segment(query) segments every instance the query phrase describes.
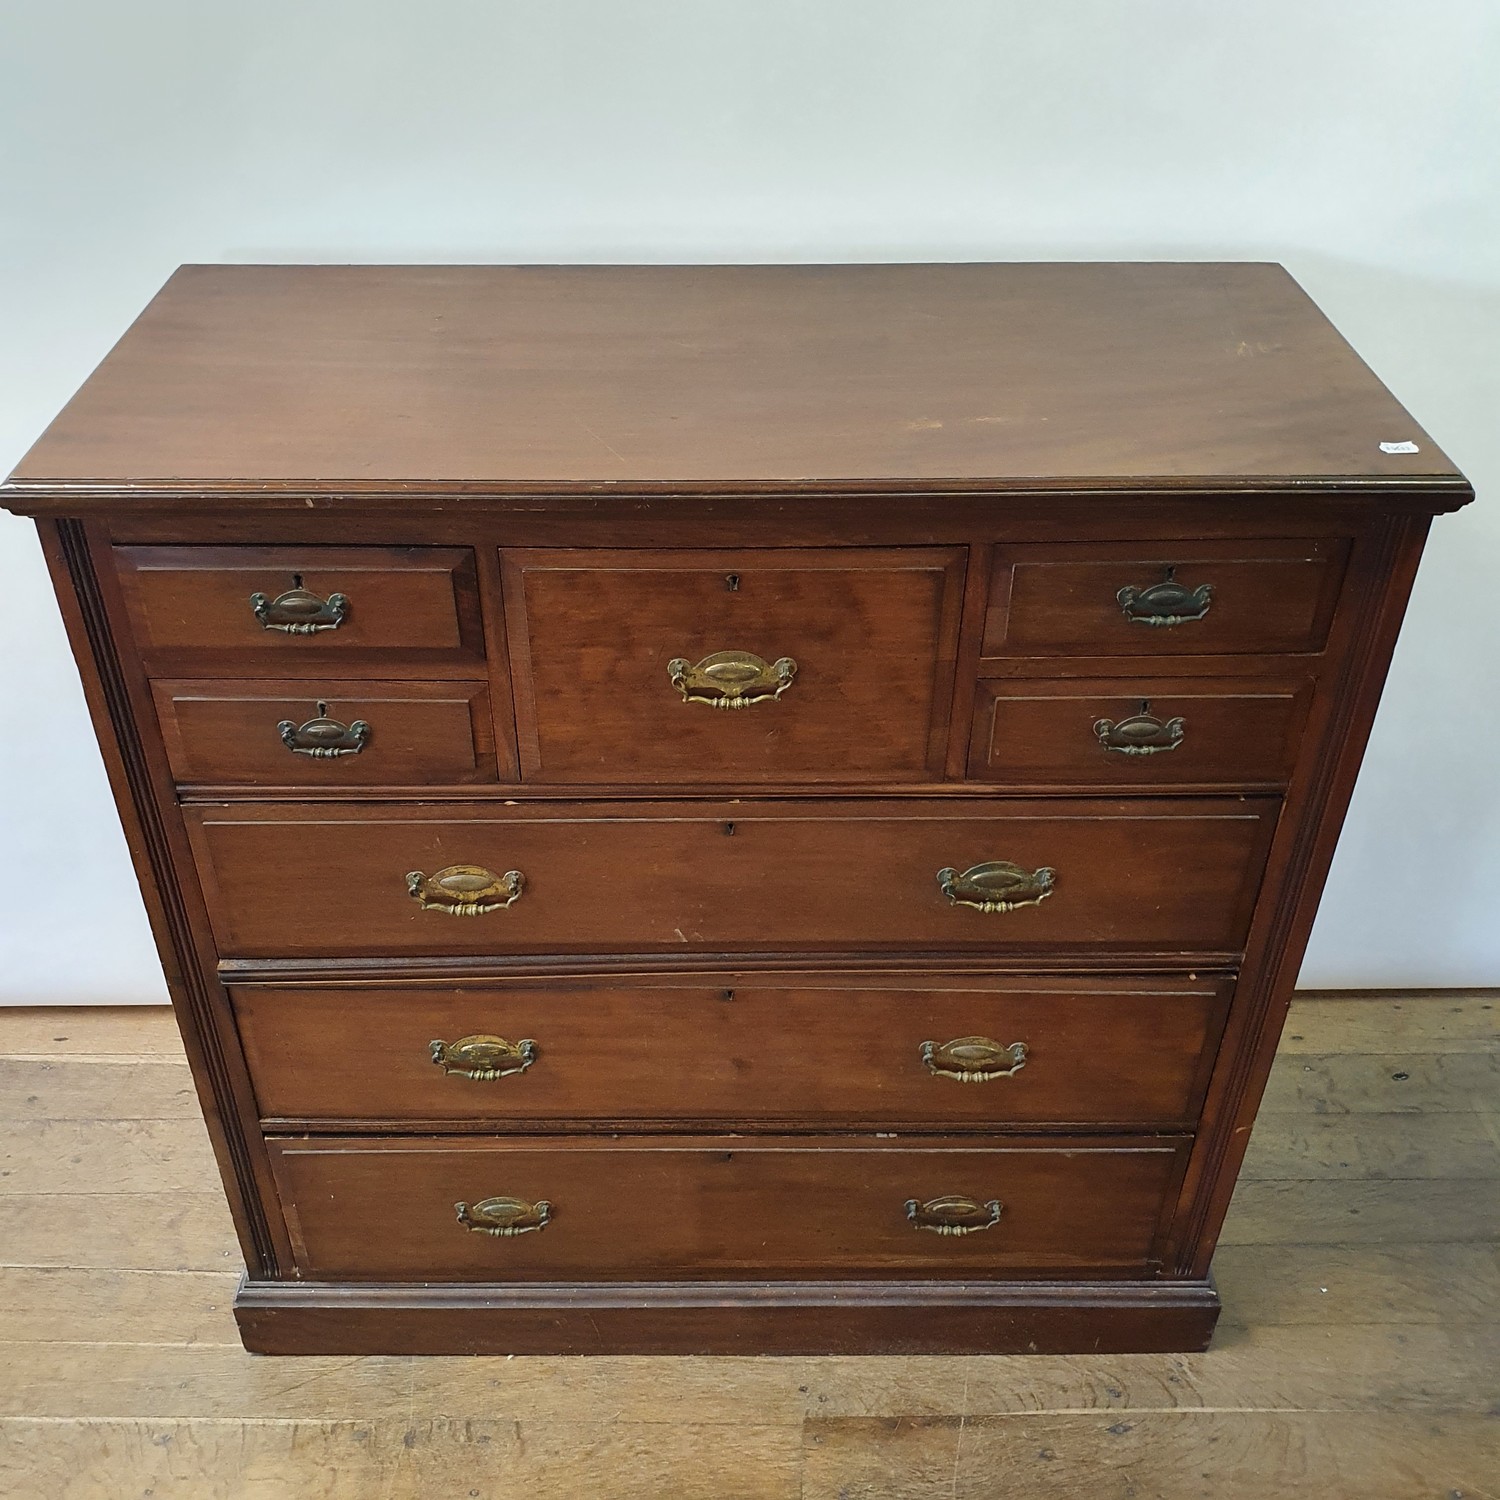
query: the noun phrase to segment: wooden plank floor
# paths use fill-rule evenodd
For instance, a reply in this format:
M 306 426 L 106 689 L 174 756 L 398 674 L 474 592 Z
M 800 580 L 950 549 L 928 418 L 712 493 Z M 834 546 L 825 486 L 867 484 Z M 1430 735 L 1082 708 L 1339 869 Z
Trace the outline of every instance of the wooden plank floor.
M 1295 1006 L 1216 1265 L 1227 1311 L 1213 1350 L 1193 1356 L 805 1359 L 261 1359 L 240 1351 L 230 1311 L 238 1258 L 174 1025 L 165 1011 L 0 1011 L 0 1494 L 8 1500 L 433 1500 L 510 1495 L 585 1500 L 868 1500 L 873 1497 L 1069 1500 L 1496 1500 L 1500 1487 L 1500 1010 L 1492 996 L 1446 994 L 1370 1000 L 1304 999 Z

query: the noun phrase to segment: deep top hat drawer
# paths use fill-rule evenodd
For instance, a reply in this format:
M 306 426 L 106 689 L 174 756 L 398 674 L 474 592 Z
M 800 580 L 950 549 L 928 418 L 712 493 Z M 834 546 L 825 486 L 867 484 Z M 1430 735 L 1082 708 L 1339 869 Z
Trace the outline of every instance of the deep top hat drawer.
M 517 693 L 522 709 L 522 763 L 532 780 L 561 783 L 683 782 L 721 785 L 816 780 L 915 780 L 941 770 L 963 579 L 963 549 L 915 547 L 704 551 L 515 550 L 504 553 L 507 601 Z M 535 729 L 524 730 L 528 703 Z

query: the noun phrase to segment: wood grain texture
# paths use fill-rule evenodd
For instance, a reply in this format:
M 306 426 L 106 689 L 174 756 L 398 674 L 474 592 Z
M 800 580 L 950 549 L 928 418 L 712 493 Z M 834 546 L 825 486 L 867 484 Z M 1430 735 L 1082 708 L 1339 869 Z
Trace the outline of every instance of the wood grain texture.
M 0 1196 L 90 1193 L 96 1191 L 143 1193 L 199 1188 L 212 1170 L 213 1156 L 201 1117 L 166 1119 L 50 1119 L 17 1121 L 9 1125 L 0 1141 Z
M 1242 1170 L 1244 1180 L 1335 1179 L 1464 1179 L 1476 1184 L 1500 1179 L 1500 1130 L 1495 1117 L 1475 1112 L 1450 1112 L 1427 1115 L 1354 1115 L 1311 1118 L 1295 1115 L 1284 1121 L 1265 1113 L 1259 1117 Z
M 797 550 L 744 547 L 715 552 L 505 549 L 503 557 L 525 773 L 541 783 L 758 783 L 930 779 L 942 771 L 965 560 L 962 550 L 925 548 Z M 731 711 L 686 701 L 667 673 L 673 659 L 695 664 L 724 650 L 753 653 L 767 663 L 790 659 L 796 674 L 783 697 Z
M 239 1339 L 231 1308 L 240 1274 L 230 1270 L 211 1271 L 80 1267 L 0 1267 L 0 1327 L 13 1342 L 76 1345 L 136 1344 L 197 1347 L 209 1344 L 238 1349 Z
M 78 1192 L 0 1193 L 0 1265 L 116 1269 L 202 1271 L 238 1270 L 242 1266 L 230 1213 L 212 1175 L 201 1171 L 193 1187 L 186 1190 L 117 1191 L 111 1182 L 95 1178 Z
M 1223 1349 L 1206 1354 L 1037 1356 L 683 1359 L 627 1357 L 595 1361 L 542 1358 L 510 1360 L 311 1356 L 294 1360 L 256 1358 L 233 1348 L 39 1343 L 0 1345 L 11 1367 L 0 1387 L 0 1416 L 190 1420 L 404 1419 L 414 1411 L 460 1418 L 662 1420 L 734 1424 L 751 1412 L 763 1420 L 792 1424 L 806 1419 L 994 1417 L 1042 1412 L 1160 1413 L 1278 1411 L 1487 1414 L 1497 1397 L 1495 1356 L 1500 1323 L 1470 1327 L 1293 1327 L 1228 1332 Z
M 385 666 L 404 661 L 481 655 L 472 553 L 465 550 L 424 547 L 165 547 L 115 547 L 113 557 L 138 650 L 156 669 L 171 675 L 178 664 L 200 663 L 199 675 L 209 675 L 211 662 L 231 662 L 237 674 L 285 677 Z M 254 612 L 253 595 L 264 594 L 271 601 L 296 586 L 327 600 L 342 593 L 348 611 L 335 627 L 301 635 L 266 627 Z
M 729 973 L 654 985 L 627 977 L 583 983 L 351 987 L 233 986 L 231 992 L 262 1115 L 291 1130 L 290 1122 L 403 1120 L 465 1131 L 545 1121 L 732 1122 L 739 1128 L 794 1122 L 801 1129 L 860 1122 L 951 1127 L 958 1122 L 993 1129 L 1041 1123 L 1192 1125 L 1228 1000 L 1227 982 L 990 979 L 916 975 L 909 980 L 830 973 L 796 982 Z M 1015 1076 L 965 1082 L 933 1073 L 923 1062 L 923 1046 L 979 1035 L 1024 1048 Z M 507 1077 L 479 1080 L 435 1066 L 430 1046 L 478 1034 L 532 1042 L 536 1061 Z M 1009 1053 L 995 1067 L 1017 1067 Z
M 979 681 L 967 770 L 971 777 L 1012 786 L 1030 783 L 1103 790 L 1157 790 L 1204 786 L 1281 786 L 1290 776 L 1307 711 L 1310 683 L 1174 678 L 1143 676 L 1098 680 L 1015 679 Z M 1129 753 L 1118 746 L 1133 744 L 1128 736 L 1099 732 L 1100 721 L 1116 726 L 1146 715 L 1164 727 L 1180 720 L 1178 739 L 1160 735 L 1149 742 L 1151 753 Z
M 1315 998 L 1299 999 L 1279 1041 L 1284 1056 L 1335 1052 L 1353 1055 L 1396 1052 L 1500 1054 L 1500 998 L 1492 992 L 1447 991 L 1420 998 L 1384 998 L 1352 1006 L 1342 999 Z
M 1220 952 L 1237 948 L 1249 923 L 1278 806 L 1272 798 L 1104 802 L 1072 801 L 745 802 L 674 804 L 233 805 L 187 812 L 215 933 L 225 957 L 815 951 L 1039 952 L 1069 950 Z M 405 871 L 436 872 L 455 864 L 522 873 L 527 887 L 513 907 L 471 919 L 420 908 L 407 891 Z M 937 872 L 998 860 L 1057 871 L 1055 895 L 1020 910 L 987 913 L 951 904 L 937 884 Z
M 167 1058 L 60 1058 L 54 1061 L 0 1056 L 0 1122 L 82 1120 L 93 1122 L 104 1116 L 114 1121 L 181 1119 L 197 1122 L 202 1115 L 191 1075 L 183 1060 Z
M 983 657 L 1058 657 L 1101 656 L 1156 658 L 1180 656 L 1308 653 L 1320 650 L 1326 638 L 1347 556 L 1346 544 L 1322 539 L 1259 539 L 1251 544 L 1182 538 L 1144 550 L 1138 544 L 1089 542 L 1055 546 L 1000 546 L 995 549 L 990 609 L 984 630 Z M 1174 625 L 1147 625 L 1129 615 L 1118 596 L 1125 586 L 1144 591 L 1171 578 L 1186 590 L 1209 589 L 1205 614 Z
M 0 1057 L 48 1061 L 68 1056 L 168 1057 L 185 1062 L 182 1040 L 171 1009 L 163 1004 L 138 1006 L 64 1007 L 38 1006 L 0 1007 Z
M 546 1355 L 687 1356 L 866 1355 L 873 1351 L 904 1355 L 1198 1351 L 1208 1347 L 1221 1306 L 1211 1283 L 1135 1279 L 924 1279 L 659 1281 L 358 1284 L 343 1282 L 246 1282 L 234 1307 L 246 1348 L 268 1354 L 422 1355 Z
M 152 688 L 167 754 L 179 783 L 234 787 L 313 788 L 335 792 L 353 787 L 459 785 L 496 780 L 497 772 L 493 725 L 486 687 L 480 683 L 366 682 L 316 678 L 306 681 L 155 681 Z M 362 722 L 366 727 L 350 753 L 314 757 L 288 745 L 278 726 L 287 722 L 295 729 L 326 717 L 348 729 Z M 294 736 L 295 745 L 320 742 Z
M 1456 479 L 1456 471 L 1279 267 L 1266 265 L 1014 265 L 651 267 L 366 267 L 184 266 L 19 466 L 13 483 L 102 480 L 299 481 L 475 482 L 491 489 L 773 483 L 805 488 L 837 481 L 1038 481 L 1191 477 L 1198 484 L 1277 475 L 1381 480 Z M 1417 455 L 1384 455 L 1380 441 L 1416 441 Z
M 867 1371 L 855 1361 L 829 1360 L 807 1374 L 809 1411 L 822 1416 L 884 1416 L 908 1419 L 965 1412 L 972 1416 L 1010 1415 L 1038 1411 L 1102 1411 L 1267 1410 L 1490 1412 L 1500 1391 L 1500 1321 L 1492 1318 L 1471 1325 L 1301 1325 L 1223 1329 L 1209 1352 L 1159 1355 L 1113 1354 L 1074 1356 L 971 1356 L 876 1360 L 884 1368 Z
M 1261 1106 L 1268 1112 L 1310 1112 L 1318 1114 L 1409 1114 L 1492 1111 L 1500 1106 L 1500 1049 L 1468 1052 L 1399 1051 L 1357 1054 L 1282 1052 L 1273 1071 Z
M 1465 1179 L 1331 1180 L 1327 1178 L 1303 1178 L 1287 1181 L 1242 1181 L 1235 1191 L 1222 1242 L 1227 1245 L 1294 1244 L 1356 1244 L 1492 1242 L 1500 1238 L 1500 1195 L 1489 1178 L 1478 1182 Z
M 1187 1144 L 1179 1138 L 1010 1138 L 1003 1143 L 970 1137 L 884 1138 L 878 1135 L 776 1138 L 767 1136 L 621 1137 L 317 1137 L 270 1140 L 274 1165 L 302 1276 L 317 1280 L 438 1281 L 628 1280 L 675 1273 L 691 1277 L 929 1277 L 952 1280 L 995 1273 L 1141 1272 L 1152 1267 L 1167 1197 L 1176 1188 Z M 502 1196 L 550 1204 L 552 1218 L 535 1232 L 504 1238 L 464 1228 L 454 1209 Z M 906 1207 L 950 1195 L 995 1205 L 993 1226 L 958 1237 L 926 1232 L 912 1224 Z M 391 1203 L 401 1205 L 401 1235 L 370 1237 Z
M 1495 1322 L 1500 1305 L 1500 1246 L 1484 1243 L 1436 1243 L 1377 1245 L 1222 1245 L 1214 1261 L 1214 1275 L 1236 1328 L 1292 1324 L 1341 1325 L 1377 1323 L 1388 1325 Z
M 198 1347 L 25 1344 L 0 1345 L 8 1367 L 0 1378 L 0 1417 L 254 1421 L 405 1420 L 414 1415 L 470 1420 L 560 1420 L 578 1424 L 610 1421 L 733 1426 L 753 1411 L 757 1422 L 797 1428 L 806 1412 L 813 1362 L 746 1357 L 717 1360 L 624 1357 L 604 1360 L 371 1357 L 257 1358 L 240 1349 L 211 1345 Z
M 808 1424 L 802 1500 L 986 1500 L 1009 1492 L 1051 1500 L 1279 1500 L 1288 1495 L 1388 1500 L 1442 1500 L 1485 1495 L 1500 1457 L 1500 1434 L 1493 1419 L 1478 1415 L 1430 1416 L 1267 1412 L 1205 1412 L 1123 1417 L 1037 1414 L 1000 1417 L 842 1419 Z
M 247 1500 L 294 1495 L 302 1500 L 430 1500 L 434 1495 L 473 1496 L 515 1492 L 539 1500 L 571 1500 L 589 1494 L 637 1500 L 797 1500 L 801 1493 L 802 1441 L 797 1426 L 726 1422 L 704 1425 L 600 1420 L 587 1424 L 542 1418 L 524 1423 L 493 1417 L 330 1421 L 64 1421 L 0 1420 L 0 1485 L 10 1500 L 114 1500 L 139 1494 L 157 1500 Z

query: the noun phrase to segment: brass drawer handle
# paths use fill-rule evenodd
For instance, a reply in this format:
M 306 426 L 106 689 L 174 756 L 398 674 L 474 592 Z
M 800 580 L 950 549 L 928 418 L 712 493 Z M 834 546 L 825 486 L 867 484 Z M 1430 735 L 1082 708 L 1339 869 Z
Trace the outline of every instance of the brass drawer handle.
M 700 702 L 719 709 L 736 710 L 761 702 L 778 700 L 792 684 L 798 670 L 796 661 L 786 656 L 770 663 L 752 653 L 736 651 L 724 651 L 707 656 L 693 666 L 684 658 L 673 658 L 667 665 L 669 680 L 680 692 L 684 702 Z
M 1001 913 L 1040 903 L 1054 892 L 1057 872 L 1048 866 L 1029 872 L 1010 862 L 999 861 L 975 865 L 961 873 L 950 867 L 937 872 L 937 883 L 951 904 L 964 906 L 987 913 Z
M 1119 721 L 1100 718 L 1093 725 L 1094 733 L 1105 750 L 1133 756 L 1146 756 L 1175 750 L 1182 742 L 1185 732 L 1185 719 L 1179 716 L 1164 721 L 1151 713 L 1149 700 L 1143 700 L 1138 714 Z
M 473 1034 L 449 1043 L 437 1038 L 429 1043 L 431 1059 L 447 1075 L 456 1075 L 479 1081 L 487 1081 L 525 1072 L 536 1060 L 539 1048 L 534 1040 L 524 1039 L 513 1044 L 501 1037 L 485 1034 Z
M 498 1237 L 513 1237 L 543 1229 L 551 1220 L 551 1204 L 544 1199 L 533 1203 L 513 1197 L 502 1196 L 485 1199 L 471 1206 L 461 1201 L 454 1205 L 458 1222 L 468 1230 Z
M 467 865 L 452 865 L 429 876 L 420 871 L 408 872 L 405 877 L 408 893 L 423 910 L 434 910 L 457 916 L 475 917 L 507 908 L 515 903 L 523 893 L 525 883 L 523 873 L 514 869 L 499 877 L 482 867 Z
M 993 1199 L 982 1203 L 965 1195 L 947 1195 L 920 1203 L 915 1198 L 905 1202 L 906 1218 L 917 1228 L 945 1236 L 964 1236 L 994 1227 L 1001 1217 L 1002 1203 Z
M 347 725 L 327 716 L 327 703 L 320 701 L 317 705 L 317 715 L 299 726 L 291 720 L 280 721 L 276 728 L 284 745 L 292 752 L 315 758 L 333 758 L 358 754 L 367 744 L 371 730 L 367 721 L 355 720 Z
M 937 1044 L 930 1040 L 922 1042 L 919 1050 L 922 1061 L 931 1073 L 963 1083 L 977 1083 L 1014 1076 L 1025 1066 L 1029 1049 L 1026 1043 L 1018 1042 L 1005 1046 L 982 1036 L 968 1036 Z
M 271 599 L 263 592 L 255 592 L 250 597 L 251 610 L 264 629 L 295 635 L 306 635 L 339 628 L 347 616 L 350 602 L 345 594 L 334 592 L 325 599 L 302 587 L 302 574 L 293 574 L 292 588 Z
M 1116 597 L 1125 616 L 1135 622 L 1157 627 L 1173 627 L 1202 619 L 1209 612 L 1214 588 L 1210 583 L 1191 590 L 1175 580 L 1176 567 L 1166 566 L 1162 581 L 1144 588 L 1127 585 L 1119 590 Z

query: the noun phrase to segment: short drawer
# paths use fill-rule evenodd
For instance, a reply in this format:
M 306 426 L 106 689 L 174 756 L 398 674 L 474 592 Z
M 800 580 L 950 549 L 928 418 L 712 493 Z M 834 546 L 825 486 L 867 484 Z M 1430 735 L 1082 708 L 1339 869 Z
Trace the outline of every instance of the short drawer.
M 980 681 L 977 695 L 969 763 L 970 778 L 1009 783 L 1075 787 L 1203 785 L 1283 785 L 1290 776 L 1311 696 L 1310 682 L 1141 677 L 1085 680 L 1011 678 Z
M 913 780 L 941 773 L 966 554 L 957 548 L 850 548 L 764 551 L 507 551 L 504 560 L 515 679 L 521 708 L 523 765 L 533 780 L 562 783 L 784 783 L 788 781 Z
M 1093 949 L 1112 952 L 1224 953 L 1243 944 L 1278 806 L 1275 798 L 1012 801 L 947 799 L 691 804 L 242 804 L 186 810 L 220 952 L 240 957 L 618 952 Z
M 1338 539 L 1029 545 L 996 549 L 983 647 L 985 657 L 1118 656 L 1310 653 L 1323 649 L 1343 575 L 1348 544 Z
M 234 985 L 232 1001 L 262 1115 L 269 1123 L 403 1121 L 476 1129 L 512 1121 L 793 1121 L 815 1124 L 909 1122 L 927 1125 L 1139 1125 L 1192 1127 L 1196 1120 L 1227 1006 L 1229 982 L 1184 979 L 999 979 L 982 975 L 725 974 L 682 977 L 494 981 L 456 986 L 393 983 L 370 988 Z
M 485 683 L 406 682 L 248 679 L 237 682 L 158 680 L 151 686 L 173 775 L 180 784 L 310 787 L 443 785 L 493 781 L 497 775 L 495 741 Z
M 268 1145 L 300 1274 L 328 1279 L 505 1281 L 573 1276 L 596 1280 L 656 1273 L 734 1277 L 770 1272 L 817 1276 L 973 1275 L 991 1271 L 1063 1275 L 1082 1270 L 1128 1273 L 1152 1268 L 1189 1143 L 1175 1138 L 1027 1140 L 1005 1145 L 948 1137 L 918 1143 L 844 1137 L 682 1138 L 336 1138 L 272 1139 Z
M 114 549 L 119 578 L 137 643 L 152 667 L 225 659 L 235 671 L 295 677 L 338 661 L 351 668 L 372 661 L 478 659 L 484 655 L 473 556 L 467 549 L 412 547 L 121 546 Z

